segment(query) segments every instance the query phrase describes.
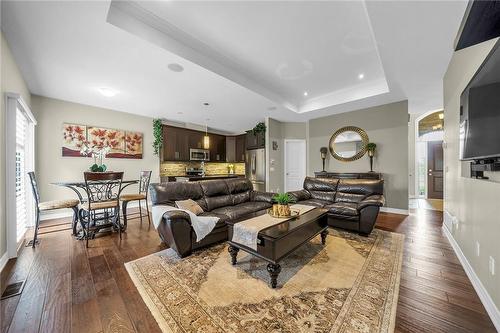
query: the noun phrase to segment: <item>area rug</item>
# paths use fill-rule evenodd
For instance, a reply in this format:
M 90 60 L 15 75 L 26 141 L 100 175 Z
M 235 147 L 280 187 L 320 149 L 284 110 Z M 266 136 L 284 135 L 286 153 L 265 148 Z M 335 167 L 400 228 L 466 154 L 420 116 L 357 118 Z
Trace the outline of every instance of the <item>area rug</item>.
M 281 262 L 282 269 L 278 279 L 278 289 L 269 288 L 270 277 L 266 269 L 266 262 L 242 251 L 238 252 L 238 263 L 232 267 L 226 243 L 198 251 L 181 260 L 172 249 L 168 249 L 125 264 L 135 285 L 163 332 L 383 332 L 393 332 L 402 264 L 403 235 L 375 229 L 369 237 L 331 229 L 326 244 L 322 245 L 319 236 L 302 247 Z

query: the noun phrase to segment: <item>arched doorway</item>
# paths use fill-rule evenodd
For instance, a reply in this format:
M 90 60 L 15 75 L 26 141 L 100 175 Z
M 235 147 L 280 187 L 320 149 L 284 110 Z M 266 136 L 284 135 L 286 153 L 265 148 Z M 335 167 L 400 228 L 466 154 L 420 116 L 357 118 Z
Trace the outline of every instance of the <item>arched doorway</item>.
M 443 149 L 442 145 L 444 136 L 444 128 L 445 124 L 443 110 L 427 112 L 416 119 L 415 124 L 415 195 L 415 200 L 410 201 L 410 207 L 419 208 L 441 210 L 443 209 L 444 175 L 444 166 Z

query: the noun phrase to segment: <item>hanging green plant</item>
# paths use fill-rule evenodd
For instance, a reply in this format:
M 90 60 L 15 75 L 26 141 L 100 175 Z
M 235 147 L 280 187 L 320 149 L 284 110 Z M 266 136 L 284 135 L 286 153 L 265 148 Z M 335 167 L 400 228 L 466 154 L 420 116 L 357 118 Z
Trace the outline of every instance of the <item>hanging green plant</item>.
M 158 156 L 160 155 L 160 152 L 163 145 L 163 127 L 161 119 L 154 119 L 153 122 L 153 132 L 154 140 L 152 145 L 154 150 L 154 154 Z
M 256 124 L 256 125 L 252 130 L 253 134 L 256 135 L 259 133 L 265 133 L 266 129 L 266 126 L 264 122 L 260 122 Z

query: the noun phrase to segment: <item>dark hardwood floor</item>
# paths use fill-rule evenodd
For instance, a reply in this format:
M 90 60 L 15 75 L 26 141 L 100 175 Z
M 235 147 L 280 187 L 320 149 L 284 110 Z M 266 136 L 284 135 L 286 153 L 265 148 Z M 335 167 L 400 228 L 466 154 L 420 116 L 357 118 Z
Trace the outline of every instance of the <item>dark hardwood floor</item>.
M 90 242 L 90 248 L 86 250 L 84 242 L 74 240 L 68 231 L 46 234 L 41 236 L 41 244 L 34 250 L 24 247 L 17 261 L 10 261 L 1 275 L 2 291 L 6 283 L 27 279 L 24 291 L 21 295 L 1 301 L 1 332 L 160 332 L 158 326 L 136 290 L 125 269 L 123 263 L 145 256 L 165 248 L 160 242 L 155 230 L 145 222 L 141 225 L 138 219 L 129 221 L 129 227 L 121 242 L 116 234 L 100 237 Z M 396 323 L 396 332 L 496 332 L 494 327 L 451 247 L 441 230 L 442 212 L 419 210 L 407 217 L 393 214 L 381 213 L 376 225 L 382 229 L 405 234 L 405 247 Z

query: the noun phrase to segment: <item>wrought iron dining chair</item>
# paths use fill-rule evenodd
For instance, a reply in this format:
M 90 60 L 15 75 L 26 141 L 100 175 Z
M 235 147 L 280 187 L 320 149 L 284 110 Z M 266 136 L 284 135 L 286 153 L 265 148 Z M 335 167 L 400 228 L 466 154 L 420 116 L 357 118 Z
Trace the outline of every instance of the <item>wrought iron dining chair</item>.
M 72 219 L 71 228 L 59 229 L 42 233 L 39 235 L 47 233 L 72 229 L 74 235 L 76 233 L 76 228 L 78 220 L 78 210 L 79 200 L 75 199 L 57 200 L 42 202 L 40 202 L 40 197 L 36 177 L 34 172 L 27 172 L 29 177 L 36 206 L 36 217 L 33 240 L 32 240 L 26 245 L 34 248 L 39 241 L 38 238 L 40 228 L 41 229 L 48 228 L 52 228 L 57 226 L 66 225 L 67 223 L 50 224 L 49 226 L 40 227 L 40 213 L 43 211 L 47 211 L 59 209 L 65 209 L 69 208 L 73 209 L 74 214 Z
M 122 212 L 124 223 L 125 229 L 127 224 L 127 219 L 132 216 L 139 216 L 142 224 L 142 218 L 147 216 L 149 225 L 151 224 L 150 217 L 148 202 L 148 189 L 151 177 L 152 171 L 141 171 L 139 181 L 139 192 L 136 194 L 122 194 L 120 197 L 120 201 L 122 201 Z M 132 201 L 138 201 L 139 209 L 139 213 L 135 213 L 127 214 L 127 204 Z M 141 200 L 145 200 L 146 210 L 147 214 L 142 214 Z
M 85 188 L 87 196 L 87 201 L 81 205 L 79 216 L 80 222 L 83 228 L 84 237 L 86 240 L 86 247 L 88 247 L 89 239 L 94 238 L 96 233 L 101 229 L 110 227 L 118 229 L 120 240 L 122 237 L 122 227 L 120 223 L 120 215 L 119 198 L 122 186 L 123 172 L 103 172 L 99 173 L 89 172 L 84 172 Z

